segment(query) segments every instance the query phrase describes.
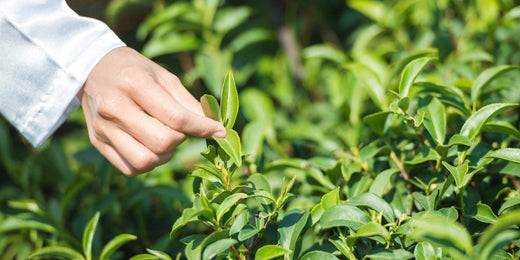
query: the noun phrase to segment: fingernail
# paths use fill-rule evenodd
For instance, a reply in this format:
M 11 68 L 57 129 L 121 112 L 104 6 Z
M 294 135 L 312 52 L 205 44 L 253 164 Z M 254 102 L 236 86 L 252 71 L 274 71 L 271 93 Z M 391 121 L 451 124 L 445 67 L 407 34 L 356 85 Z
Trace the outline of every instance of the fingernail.
M 218 132 L 216 132 L 213 136 L 216 138 L 222 139 L 226 137 L 227 133 L 226 130 L 221 131 L 220 129 Z

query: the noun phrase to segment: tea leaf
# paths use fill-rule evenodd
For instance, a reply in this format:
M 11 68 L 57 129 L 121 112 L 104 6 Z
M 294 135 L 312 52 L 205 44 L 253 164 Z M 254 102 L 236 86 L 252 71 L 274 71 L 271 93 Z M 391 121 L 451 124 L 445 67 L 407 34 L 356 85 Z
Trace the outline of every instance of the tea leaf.
M 520 163 L 520 149 L 516 148 L 504 148 L 492 152 L 485 157 L 488 157 L 495 158 L 504 160 L 516 163 Z
M 388 243 L 390 240 L 390 232 L 380 224 L 374 222 L 370 222 L 362 226 L 357 230 L 356 235 L 358 237 L 364 237 L 379 236 L 384 239 Z
M 227 136 L 223 139 L 216 138 L 214 139 L 225 152 L 225 153 L 231 157 L 236 166 L 240 167 L 242 164 L 242 154 L 241 147 L 240 138 L 237 132 L 232 129 L 227 129 Z
M 249 219 L 249 211 L 245 210 L 244 210 L 239 213 L 239 214 L 235 219 L 232 225 L 229 230 L 229 235 L 232 236 L 240 232 L 244 226 L 248 223 Z
M 238 235 L 239 242 L 240 241 L 244 241 L 259 233 L 260 231 L 261 230 L 251 224 L 247 224 L 241 229 Z
M 321 203 L 324 209 L 326 210 L 334 206 L 338 205 L 339 201 L 340 201 L 339 194 L 339 187 L 331 191 L 324 195 L 321 199 Z
M 325 210 L 321 216 L 319 223 L 321 229 L 325 229 L 333 227 L 342 226 L 348 227 L 351 229 L 356 230 L 363 225 L 371 221 L 370 217 L 368 215 L 358 208 L 350 205 L 341 204 Z
M 57 229 L 53 226 L 47 223 L 38 220 L 33 218 L 33 216 L 24 214 L 20 214 L 4 219 L 0 220 L 0 233 L 8 232 L 21 229 L 34 229 L 43 231 L 48 232 L 52 234 L 57 232 Z
M 370 187 L 369 192 L 381 197 L 384 193 L 387 186 L 388 187 L 390 183 L 391 179 L 391 178 L 395 173 L 399 172 L 399 169 L 395 168 L 391 168 L 383 171 L 378 174 L 372 183 Z
M 339 258 L 328 252 L 320 251 L 316 250 L 306 253 L 303 257 L 302 255 L 301 259 L 310 260 L 339 260 Z
M 314 58 L 330 60 L 338 64 L 338 65 L 342 65 L 346 63 L 348 59 L 344 52 L 331 45 L 325 44 L 317 44 L 308 47 L 303 50 L 303 57 L 306 59 L 310 59 Z
M 102 260 L 106 260 L 110 259 L 110 256 L 119 248 L 126 243 L 130 241 L 136 240 L 137 238 L 136 236 L 128 234 L 120 234 L 108 242 L 104 247 L 101 253 L 100 258 Z
M 231 207 L 235 206 L 237 202 L 241 200 L 242 199 L 247 197 L 247 194 L 243 193 L 236 193 L 227 197 L 219 206 L 216 211 L 216 218 L 219 223 L 223 215 L 231 209 Z
M 422 193 L 418 192 L 413 192 L 412 195 L 417 202 L 427 211 L 431 211 L 435 210 L 436 202 L 437 197 L 439 193 L 438 189 L 435 190 L 435 191 L 428 195 L 423 195 Z
M 229 238 L 225 239 L 222 239 L 217 241 L 210 244 L 204 249 L 203 254 L 203 259 L 215 259 L 218 254 L 222 253 L 238 242 L 234 239 Z
M 214 96 L 207 94 L 206 94 L 201 97 L 200 102 L 205 116 L 213 119 L 217 121 L 222 123 L 222 118 L 218 101 L 217 100 Z
M 418 242 L 416 246 L 414 252 L 414 256 L 416 260 L 423 260 L 436 259 L 437 256 L 433 247 L 430 243 L 426 242 Z
M 254 259 L 265 259 L 265 260 L 278 258 L 288 254 L 292 252 L 292 251 L 279 246 L 273 245 L 265 245 L 257 250 L 256 254 Z
M 238 112 L 239 104 L 239 100 L 237 91 L 233 75 L 230 70 L 226 75 L 224 81 L 221 94 L 221 105 L 220 110 L 221 108 L 222 121 L 225 127 L 230 129 L 233 128 Z
M 503 203 L 498 212 L 499 215 L 503 214 L 505 212 L 510 209 L 519 205 L 520 205 L 520 197 L 515 197 L 507 199 L 504 203 Z
M 380 260 L 404 260 L 413 258 L 414 256 L 413 254 L 403 249 L 389 250 L 384 249 L 386 250 L 380 250 L 375 253 L 366 256 L 367 259 Z
M 348 205 L 363 206 L 370 208 L 374 210 L 379 213 L 383 212 L 383 215 L 387 221 L 391 222 L 395 222 L 395 217 L 394 212 L 391 206 L 383 199 L 371 193 L 364 193 L 349 199 L 347 202 Z
M 280 222 L 278 230 L 279 237 L 278 244 L 283 247 L 292 251 L 288 256 L 291 260 L 293 252 L 295 252 L 296 248 L 296 243 L 300 237 L 300 235 L 304 229 L 307 224 L 310 214 L 310 212 L 297 209 L 293 209 L 285 213 Z
M 520 131 L 511 124 L 505 121 L 496 121 L 494 122 L 488 122 L 482 127 L 483 131 L 492 132 L 502 133 L 504 134 L 513 136 L 517 138 L 520 138 Z
M 100 213 L 96 212 L 87 225 L 84 231 L 83 238 L 83 251 L 86 258 L 86 260 L 91 260 L 92 258 L 92 245 L 95 233 L 98 223 L 100 215 Z
M 495 223 L 498 218 L 494 213 L 490 207 L 486 204 L 478 203 L 477 206 L 477 214 L 474 216 L 472 217 L 474 218 L 480 221 L 480 222 L 492 224 Z
M 495 251 L 511 241 L 520 237 L 520 232 L 517 230 L 513 231 L 509 231 L 510 228 L 515 225 L 520 225 L 520 210 L 516 210 L 500 216 L 494 224 L 485 229 L 481 236 L 480 236 L 477 244 L 479 248 L 481 248 L 480 253 L 481 259 L 488 259 Z
M 70 248 L 59 246 L 49 246 L 51 247 L 46 247 L 39 249 L 38 249 L 29 256 L 30 259 L 41 258 L 62 258 L 74 260 L 83 260 L 85 259 L 83 255 L 76 251 Z
M 513 69 L 520 69 L 520 66 L 502 65 L 492 67 L 487 69 L 479 75 L 475 81 L 471 90 L 471 98 L 472 106 L 474 111 L 476 110 L 477 102 L 480 96 L 481 89 L 485 88 L 494 78 L 505 72 L 509 71 Z
M 479 133 L 486 122 L 497 114 L 509 108 L 517 106 L 517 104 L 495 103 L 496 104 L 491 104 L 484 107 L 480 109 L 468 118 L 462 127 L 460 131 L 460 135 L 467 137 L 472 142 Z
M 145 250 L 150 254 L 154 256 L 155 256 L 156 259 L 161 260 L 172 260 L 170 256 L 167 254 L 163 252 L 157 250 L 153 250 L 148 248 Z
M 419 111 L 424 111 L 425 114 L 423 123 L 426 129 L 433 139 L 437 144 L 443 144 L 445 139 L 446 131 L 446 114 L 444 106 L 437 98 L 433 98 L 428 105 Z
M 407 97 L 409 93 L 411 87 L 414 81 L 419 74 L 428 63 L 436 58 L 430 57 L 422 57 L 414 60 L 407 64 L 402 73 L 401 80 L 399 86 L 399 95 L 402 97 Z
M 466 161 L 462 164 L 456 167 L 451 165 L 444 161 L 442 163 L 450 173 L 453 177 L 455 181 L 457 189 L 461 189 L 463 187 L 464 183 L 464 178 L 466 175 L 468 171 L 468 161 Z

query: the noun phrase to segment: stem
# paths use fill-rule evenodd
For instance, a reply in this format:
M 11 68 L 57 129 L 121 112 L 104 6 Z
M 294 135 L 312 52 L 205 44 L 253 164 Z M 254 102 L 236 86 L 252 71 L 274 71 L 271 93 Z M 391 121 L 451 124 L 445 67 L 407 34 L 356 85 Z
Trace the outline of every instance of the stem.
M 397 157 L 394 151 L 392 150 L 391 149 L 390 156 L 390 157 L 392 160 L 396 165 L 400 171 L 401 175 L 403 178 L 403 179 L 407 180 L 409 179 L 409 175 L 408 174 L 404 168 L 403 164 L 402 163 Z
M 460 190 L 459 193 L 459 197 L 461 209 L 461 222 L 465 227 L 466 223 L 465 208 L 464 196 L 464 194 L 463 190 Z
M 520 184 L 518 180 L 512 175 L 508 175 L 508 177 L 511 182 L 515 187 L 517 191 L 520 191 Z
M 348 245 L 348 244 L 345 237 L 344 237 L 343 233 L 339 227 L 337 227 L 339 236 L 344 245 L 346 250 L 347 250 L 348 255 L 346 256 L 348 259 L 355 260 L 357 259 Z

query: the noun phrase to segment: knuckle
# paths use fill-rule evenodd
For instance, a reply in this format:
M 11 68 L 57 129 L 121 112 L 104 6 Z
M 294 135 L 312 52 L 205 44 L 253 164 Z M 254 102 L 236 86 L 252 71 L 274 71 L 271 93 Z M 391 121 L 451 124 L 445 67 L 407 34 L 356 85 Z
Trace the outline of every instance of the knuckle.
M 108 98 L 103 98 L 98 104 L 97 110 L 100 116 L 111 119 L 116 117 L 118 109 L 118 107 L 117 100 Z
M 172 111 L 168 117 L 168 125 L 171 127 L 176 130 L 180 130 L 183 129 L 188 120 L 187 115 L 176 111 Z
M 154 168 L 154 167 L 157 163 L 159 161 L 157 156 L 154 154 L 150 152 L 141 152 L 132 159 L 132 165 L 136 172 L 137 173 L 148 171 L 150 169 Z
M 157 134 L 156 139 L 156 144 L 153 151 L 159 154 L 162 154 L 172 150 L 180 143 L 184 140 L 184 136 L 172 134 Z

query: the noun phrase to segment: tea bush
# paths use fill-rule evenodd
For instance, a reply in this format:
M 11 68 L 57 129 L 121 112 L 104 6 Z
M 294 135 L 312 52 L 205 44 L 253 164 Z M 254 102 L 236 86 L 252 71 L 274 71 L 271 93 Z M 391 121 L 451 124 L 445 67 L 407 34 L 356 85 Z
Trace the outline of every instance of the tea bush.
M 221 122 L 229 129 L 226 139 L 202 140 L 191 139 L 181 146 L 171 162 L 135 179 L 121 176 L 88 145 L 80 112 L 73 115 L 60 132 L 40 150 L 32 150 L 5 124 L 0 125 L 0 162 L 4 175 L 0 190 L 0 249 L 3 258 L 136 259 L 519 259 L 520 233 L 520 156 L 519 105 L 520 46 L 515 37 L 520 29 L 520 8 L 511 0 L 449 1 L 377 0 L 269 2 L 245 3 L 232 1 L 196 0 L 167 3 L 156 1 L 154 10 L 136 30 L 144 53 L 178 74 L 200 100 L 206 115 Z M 120 15 L 117 9 L 123 1 L 113 1 L 110 10 Z

